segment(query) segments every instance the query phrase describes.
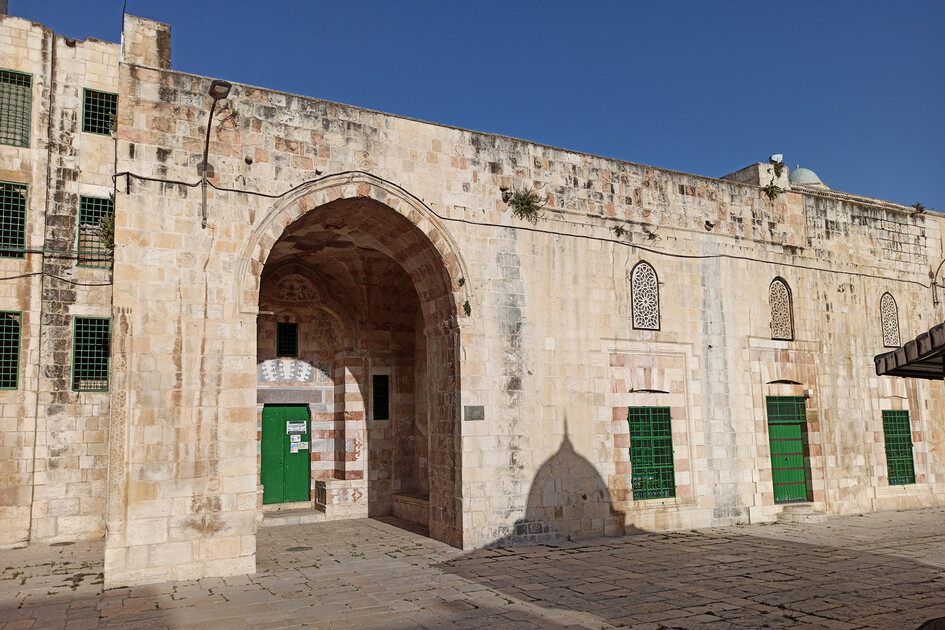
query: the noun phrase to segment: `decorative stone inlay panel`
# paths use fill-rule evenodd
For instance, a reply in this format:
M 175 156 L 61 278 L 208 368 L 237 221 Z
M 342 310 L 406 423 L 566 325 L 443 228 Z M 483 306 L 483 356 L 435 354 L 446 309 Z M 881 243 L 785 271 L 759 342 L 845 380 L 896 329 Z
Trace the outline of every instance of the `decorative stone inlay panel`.
M 769 303 L 771 311 L 771 331 L 772 339 L 787 340 L 794 340 L 791 298 L 789 290 L 783 281 L 776 279 L 771 284 L 769 290 Z
M 898 310 L 896 302 L 890 293 L 887 292 L 882 296 L 880 306 L 884 345 L 886 347 L 897 347 L 901 346 L 898 319 Z
M 316 382 L 321 383 L 331 383 L 331 362 L 317 362 L 316 366 L 317 370 L 316 375 Z
M 312 365 L 304 361 L 293 359 L 275 359 L 261 362 L 259 365 L 259 380 L 266 383 L 277 382 L 300 382 L 311 383 L 314 379 L 314 370 Z
M 631 277 L 631 292 L 633 328 L 641 329 L 660 330 L 659 296 L 658 279 L 652 266 L 642 261 L 634 267 Z

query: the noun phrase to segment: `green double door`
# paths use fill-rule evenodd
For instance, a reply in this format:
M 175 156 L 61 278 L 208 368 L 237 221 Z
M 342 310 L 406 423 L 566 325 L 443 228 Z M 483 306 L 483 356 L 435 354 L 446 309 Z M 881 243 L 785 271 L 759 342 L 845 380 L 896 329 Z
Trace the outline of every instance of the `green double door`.
M 261 460 L 261 482 L 263 486 L 263 504 L 305 501 L 310 500 L 310 474 L 309 421 L 308 408 L 304 406 L 273 406 L 267 405 L 263 408 L 262 421 Z
M 807 472 L 804 455 L 806 420 L 805 397 L 767 397 L 767 411 L 774 496 L 775 503 L 803 502 L 808 500 Z

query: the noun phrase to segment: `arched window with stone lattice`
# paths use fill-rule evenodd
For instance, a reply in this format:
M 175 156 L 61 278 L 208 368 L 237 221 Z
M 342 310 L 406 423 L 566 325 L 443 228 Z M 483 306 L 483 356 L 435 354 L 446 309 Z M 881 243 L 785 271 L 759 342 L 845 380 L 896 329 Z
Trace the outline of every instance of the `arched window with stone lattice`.
M 658 279 L 654 268 L 648 263 L 641 261 L 634 266 L 631 273 L 631 300 L 633 329 L 660 330 L 660 312 Z
M 900 339 L 898 309 L 896 301 L 890 293 L 887 292 L 882 295 L 880 303 L 880 310 L 884 347 L 900 347 Z
M 771 334 L 773 340 L 794 340 L 792 297 L 790 290 L 786 282 L 780 278 L 775 278 L 769 288 L 769 302 L 771 313 Z

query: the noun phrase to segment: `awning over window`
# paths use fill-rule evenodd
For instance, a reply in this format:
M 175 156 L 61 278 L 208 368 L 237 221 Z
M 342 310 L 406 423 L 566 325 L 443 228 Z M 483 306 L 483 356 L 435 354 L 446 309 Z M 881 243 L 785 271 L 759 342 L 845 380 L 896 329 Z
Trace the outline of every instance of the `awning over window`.
M 877 375 L 885 375 L 940 380 L 945 379 L 945 362 L 942 357 L 945 353 L 945 321 L 894 351 L 879 355 L 874 357 Z

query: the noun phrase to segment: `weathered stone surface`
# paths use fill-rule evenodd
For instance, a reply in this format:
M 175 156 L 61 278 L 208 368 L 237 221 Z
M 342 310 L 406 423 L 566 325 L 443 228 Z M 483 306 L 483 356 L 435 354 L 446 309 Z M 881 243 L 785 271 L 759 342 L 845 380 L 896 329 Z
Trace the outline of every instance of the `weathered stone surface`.
M 804 400 L 803 470 L 810 509 L 832 515 L 943 504 L 945 438 L 942 384 L 875 377 L 871 360 L 889 337 L 891 316 L 907 341 L 943 319 L 942 306 L 933 304 L 928 278 L 943 256 L 942 218 L 877 200 L 796 186 L 771 199 L 759 188 L 773 176 L 765 164 L 744 169 L 736 182 L 684 174 L 237 84 L 210 114 L 209 79 L 170 71 L 164 60 L 166 26 L 130 17 L 124 33 L 132 54 L 119 63 L 116 45 L 90 41 L 69 44 L 36 24 L 3 16 L 2 65 L 35 76 L 32 146 L 0 149 L 0 180 L 29 183 L 28 247 L 73 250 L 79 195 L 108 195 L 116 168 L 115 270 L 77 267 L 75 257 L 29 254 L 22 259 L 0 258 L 3 274 L 24 278 L 0 285 L 0 309 L 22 313 L 21 388 L 0 393 L 0 544 L 97 538 L 105 534 L 105 582 L 114 585 L 245 572 L 254 567 L 256 527 L 264 512 L 260 444 L 265 404 L 307 406 L 310 499 L 297 506 L 335 518 L 391 514 L 394 495 L 424 496 L 430 536 L 463 548 L 775 520 L 784 508 L 776 502 L 766 399 L 784 395 Z M 636 499 L 628 410 L 641 407 L 669 408 L 673 496 Z M 71 392 L 72 329 L 76 315 L 112 318 L 110 392 Z M 891 486 L 881 412 L 909 411 L 916 483 Z M 82 87 L 119 93 L 115 137 L 80 132 Z M 533 223 L 514 217 L 506 198 L 520 190 L 540 190 L 544 215 Z M 210 128 L 207 203 L 204 209 L 199 178 L 207 124 Z M 298 327 L 298 349 L 277 347 L 279 323 Z

